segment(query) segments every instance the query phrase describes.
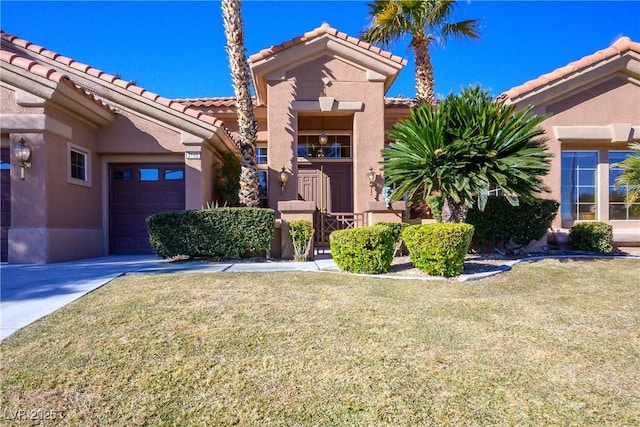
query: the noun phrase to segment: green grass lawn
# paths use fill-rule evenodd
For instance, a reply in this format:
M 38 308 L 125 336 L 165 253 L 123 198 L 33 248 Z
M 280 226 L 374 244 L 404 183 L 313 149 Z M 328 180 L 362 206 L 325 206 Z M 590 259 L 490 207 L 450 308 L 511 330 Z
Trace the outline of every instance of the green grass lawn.
M 501 425 L 624 426 L 640 424 L 640 260 L 548 260 L 519 264 L 510 272 L 488 279 L 463 284 L 453 281 L 429 282 L 360 277 L 343 274 L 321 273 L 128 275 L 18 332 L 1 344 L 0 390 L 4 423 L 14 411 L 57 410 L 70 425 L 285 425 L 289 426 L 348 425 Z

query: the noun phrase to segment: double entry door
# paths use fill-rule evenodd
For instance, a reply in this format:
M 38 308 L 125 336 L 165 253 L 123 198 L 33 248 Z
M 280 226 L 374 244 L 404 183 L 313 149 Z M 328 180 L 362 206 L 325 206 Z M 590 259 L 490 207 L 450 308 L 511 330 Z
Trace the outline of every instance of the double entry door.
M 332 162 L 317 162 L 309 164 L 303 164 L 298 166 L 298 198 L 302 200 L 315 202 L 317 210 L 322 213 L 349 213 L 353 212 L 353 190 L 352 167 L 352 163 Z

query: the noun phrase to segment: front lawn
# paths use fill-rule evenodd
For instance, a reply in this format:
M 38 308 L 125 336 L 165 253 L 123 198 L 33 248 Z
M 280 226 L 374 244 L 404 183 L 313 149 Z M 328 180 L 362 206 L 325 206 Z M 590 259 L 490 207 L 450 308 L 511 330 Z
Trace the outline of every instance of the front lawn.
M 200 274 L 130 275 L 118 280 L 13 335 L 1 344 L 0 387 L 3 421 L 8 422 L 17 411 L 56 411 L 71 425 L 366 425 L 531 425 L 640 425 L 640 260 L 585 260 L 548 260 L 519 264 L 513 271 L 480 281 L 461 284 L 453 281 L 429 282 L 360 277 L 336 273 Z

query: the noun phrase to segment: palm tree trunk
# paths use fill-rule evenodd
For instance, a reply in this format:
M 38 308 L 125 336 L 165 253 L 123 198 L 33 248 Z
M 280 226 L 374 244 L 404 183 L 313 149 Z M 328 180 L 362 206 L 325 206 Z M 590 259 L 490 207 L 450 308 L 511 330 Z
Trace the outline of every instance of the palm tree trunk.
M 441 215 L 442 221 L 444 223 L 465 223 L 469 208 L 465 202 L 456 202 L 449 196 L 444 196 L 443 199 L 443 203 Z
M 429 40 L 427 36 L 421 35 L 413 38 L 411 44 L 415 53 L 415 61 L 416 97 L 419 105 L 430 105 L 435 106 L 436 102 L 434 90 L 434 73 L 429 48 Z
M 222 0 L 221 4 L 223 21 L 227 43 L 226 49 L 228 54 L 238 118 L 238 131 L 236 142 L 241 152 L 241 163 L 239 201 L 241 206 L 254 207 L 259 204 L 258 189 L 258 176 L 256 164 L 256 152 L 257 124 L 254 116 L 252 100 L 249 87 L 251 81 L 244 42 L 244 34 L 240 0 Z

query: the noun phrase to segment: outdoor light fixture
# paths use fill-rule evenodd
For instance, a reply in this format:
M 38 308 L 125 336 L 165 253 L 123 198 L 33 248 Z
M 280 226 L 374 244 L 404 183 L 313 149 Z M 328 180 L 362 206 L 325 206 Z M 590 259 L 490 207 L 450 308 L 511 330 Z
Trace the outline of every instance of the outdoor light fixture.
M 319 141 L 320 147 L 317 152 L 317 157 L 324 157 L 324 146 L 328 143 L 328 139 L 327 135 L 323 131 L 319 137 Z
M 284 188 L 289 178 L 289 174 L 283 165 L 282 169 L 279 174 L 279 180 L 281 188 L 281 197 L 283 194 Z
M 369 183 L 370 189 L 370 193 L 372 196 L 373 192 L 373 189 L 375 186 L 376 175 L 371 165 L 367 174 L 367 176 Z
M 25 144 L 24 138 L 21 138 L 18 145 L 14 147 L 13 152 L 14 156 L 18 161 L 20 165 L 21 169 L 21 179 L 24 180 L 25 178 L 25 169 L 31 168 L 30 156 L 31 158 L 31 148 Z

